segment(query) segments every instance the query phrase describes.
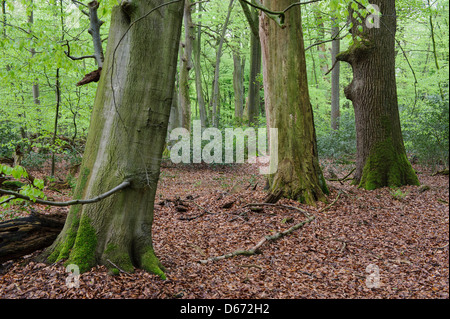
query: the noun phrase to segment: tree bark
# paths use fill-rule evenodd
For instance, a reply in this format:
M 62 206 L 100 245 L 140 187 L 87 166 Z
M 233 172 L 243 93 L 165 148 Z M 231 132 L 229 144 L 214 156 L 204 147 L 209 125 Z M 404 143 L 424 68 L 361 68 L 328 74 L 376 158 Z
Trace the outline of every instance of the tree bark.
M 104 56 L 100 31 L 100 27 L 104 22 L 98 18 L 98 14 L 99 2 L 95 0 L 90 2 L 89 2 L 88 6 L 89 10 L 90 28 L 89 26 L 88 32 L 91 36 L 93 41 L 94 52 L 94 56 L 96 61 L 99 68 L 103 68 Z
M 346 97 L 353 102 L 355 113 L 355 120 L 357 140 L 357 157 L 354 183 L 365 189 L 373 189 L 385 186 L 418 185 L 419 181 L 407 158 L 403 142 L 398 107 L 395 71 L 395 51 L 396 13 L 394 0 L 378 0 L 371 3 L 378 6 L 381 12 L 380 27 L 369 28 L 365 22 L 362 26 L 362 32 L 357 29 L 359 25 L 355 19 L 351 30 L 354 43 L 348 50 L 338 55 L 337 60 L 348 62 L 352 66 L 353 72 L 353 80 L 344 90 Z M 350 17 L 354 13 L 350 12 Z
M 126 180 L 131 182 L 130 186 L 97 203 L 82 206 L 78 205 L 71 208 L 64 227 L 55 242 L 41 255 L 48 263 L 66 259 L 66 264 L 76 264 L 83 273 L 99 263 L 112 268 L 112 263 L 124 271 L 131 272 L 136 268 L 141 268 L 165 278 L 163 268 L 153 250 L 151 231 L 155 194 L 160 171 L 160 162 L 165 142 L 169 116 L 173 94 L 184 1 L 173 1 L 155 0 L 151 1 L 125 1 L 113 8 L 108 43 L 103 71 L 98 85 L 85 152 L 79 177 L 74 193 L 74 199 L 91 198 L 113 188 Z
M 252 32 L 251 39 L 251 44 L 250 67 L 249 89 L 248 98 L 248 117 L 249 125 L 255 125 L 257 121 L 260 99 L 260 89 L 261 85 L 258 80 L 258 76 L 261 71 L 261 45 L 260 38 L 256 36 Z M 255 19 L 259 20 L 258 19 L 257 14 L 255 14 Z
M 184 8 L 184 26 L 185 34 L 183 48 L 183 53 L 181 60 L 179 82 L 180 105 L 182 114 L 181 119 L 182 127 L 190 131 L 191 121 L 191 104 L 190 97 L 189 74 L 193 66 L 192 63 L 192 53 L 194 34 L 194 27 L 192 22 L 191 5 L 192 0 L 186 0 Z
M 332 47 L 331 52 L 332 62 L 333 68 L 331 78 L 331 126 L 332 130 L 339 130 L 340 106 L 340 91 L 339 87 L 340 77 L 340 65 L 336 58 L 340 51 L 340 41 L 337 37 L 339 33 L 339 26 L 337 25 L 332 27 L 332 37 L 337 38 L 332 41 Z M 336 23 L 336 19 L 332 17 L 332 24 Z
M 240 54 L 236 52 L 233 52 L 233 62 L 234 66 L 233 77 L 234 97 L 235 113 L 235 118 L 238 123 L 242 122 L 244 103 L 244 92 L 243 79 L 244 81 L 243 75 L 245 64 L 245 58 L 241 58 Z
M 276 196 L 281 193 L 285 196 L 305 203 L 312 204 L 319 200 L 325 200 L 325 194 L 328 190 L 319 165 L 313 116 L 309 95 L 306 68 L 305 52 L 304 48 L 300 6 L 295 6 L 286 12 L 285 28 L 282 28 L 265 14 L 260 14 L 260 35 L 262 48 L 266 113 L 268 127 L 278 129 L 278 154 L 270 153 L 271 161 L 278 155 L 278 168 L 276 172 L 269 176 L 270 194 Z M 263 5 L 271 10 L 278 10 L 286 8 L 295 1 L 289 0 L 264 0 Z

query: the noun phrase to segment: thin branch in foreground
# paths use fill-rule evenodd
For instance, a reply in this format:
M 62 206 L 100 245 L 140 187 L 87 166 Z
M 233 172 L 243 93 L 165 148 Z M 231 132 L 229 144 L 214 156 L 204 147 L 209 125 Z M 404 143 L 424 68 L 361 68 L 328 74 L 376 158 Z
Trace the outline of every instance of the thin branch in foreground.
M 278 232 L 271 236 L 266 236 L 260 240 L 261 241 L 249 250 L 237 250 L 231 253 L 216 257 L 212 257 L 204 260 L 200 260 L 198 263 L 205 264 L 211 261 L 218 261 L 224 259 L 229 258 L 240 255 L 250 256 L 256 254 L 261 253 L 260 248 L 265 244 L 271 241 L 274 241 L 287 235 L 292 233 L 296 230 L 313 221 L 317 217 L 308 214 L 309 216 L 307 219 L 301 222 L 282 232 Z M 324 211 L 327 210 L 336 203 L 340 196 L 342 192 L 339 192 L 336 198 L 327 206 L 319 210 L 319 214 Z M 292 206 L 288 206 L 287 208 L 295 209 L 300 210 Z
M 36 203 L 45 205 L 62 207 L 76 205 L 82 205 L 95 203 L 100 201 L 123 189 L 127 188 L 131 185 L 131 181 L 127 180 L 116 187 L 94 198 L 85 200 L 74 200 L 63 202 L 56 202 L 38 199 L 32 199 L 31 197 L 15 192 L 7 190 L 0 189 L 0 194 L 10 195 L 14 196 L 10 199 L 8 201 L 12 199 L 22 199 Z
M 233 252 L 228 254 L 199 261 L 201 264 L 205 264 L 211 261 L 217 261 L 235 256 L 242 255 L 249 256 L 254 255 L 260 253 L 260 249 L 266 242 L 274 241 L 291 233 L 307 224 L 311 222 L 315 219 L 315 216 L 312 216 L 307 219 L 301 222 L 282 232 L 279 232 L 271 236 L 266 236 L 257 244 L 249 250 L 237 250 Z

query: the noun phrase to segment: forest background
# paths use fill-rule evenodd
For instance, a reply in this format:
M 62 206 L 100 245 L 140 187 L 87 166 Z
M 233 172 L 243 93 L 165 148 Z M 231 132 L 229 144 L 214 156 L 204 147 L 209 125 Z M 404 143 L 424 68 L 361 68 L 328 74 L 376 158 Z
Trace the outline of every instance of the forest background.
M 0 72 L 0 157 L 12 157 L 18 149 L 22 165 L 28 168 L 36 168 L 48 160 L 58 161 L 67 160 L 73 165 L 80 164 L 96 90 L 96 82 L 77 86 L 84 76 L 99 68 L 95 55 L 87 3 L 65 0 L 44 1 L 38 0 L 2 1 Z M 261 64 L 252 63 L 252 31 L 241 7 L 237 1 L 229 8 L 229 1 L 201 1 L 192 7 L 191 17 L 192 41 L 187 41 L 184 24 L 180 46 L 179 68 L 169 129 L 181 126 L 189 128 L 194 120 L 202 120 L 203 126 L 229 127 L 266 126 Z M 400 115 L 405 145 L 410 161 L 435 166 L 448 166 L 449 139 L 448 74 L 448 1 L 428 1 L 396 1 L 398 29 L 396 35 L 397 45 L 396 72 Z M 353 106 L 344 96 L 344 88 L 352 79 L 351 67 L 345 63 L 339 63 L 339 96 L 333 98 L 339 109 L 332 112 L 332 68 L 337 69 L 332 56 L 332 46 L 338 44 L 341 52 L 350 46 L 353 38 L 348 32 L 346 3 L 333 1 L 320 1 L 303 6 L 302 13 L 309 87 L 315 122 L 320 157 L 343 163 L 352 159 L 356 151 L 356 141 Z M 100 21 L 100 40 L 105 51 L 112 7 L 117 1 L 102 0 L 97 10 Z M 187 67 L 187 78 L 183 73 L 187 42 L 192 46 L 192 59 Z M 215 93 L 214 82 L 215 69 L 219 70 L 217 107 L 213 106 Z M 256 88 L 256 101 L 248 100 L 253 83 Z

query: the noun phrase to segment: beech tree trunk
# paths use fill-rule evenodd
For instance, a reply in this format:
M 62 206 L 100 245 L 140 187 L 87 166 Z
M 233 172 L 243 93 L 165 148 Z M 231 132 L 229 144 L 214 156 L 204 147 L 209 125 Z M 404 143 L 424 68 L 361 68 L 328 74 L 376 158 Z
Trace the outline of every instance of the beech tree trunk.
M 353 80 L 344 90 L 346 97 L 353 102 L 354 109 L 357 140 L 357 157 L 354 183 L 365 189 L 373 189 L 385 186 L 418 185 L 419 181 L 407 158 L 403 142 L 398 107 L 395 71 L 395 51 L 396 13 L 394 0 L 378 0 L 370 2 L 379 7 L 381 14 L 379 27 L 368 28 L 366 23 L 362 24 L 362 33 L 358 29 L 359 23 L 353 20 L 352 32 L 354 43 L 348 50 L 338 55 L 338 60 L 347 62 L 353 67 Z M 360 42 L 357 37 L 361 38 Z
M 252 34 L 251 39 L 250 72 L 249 86 L 248 103 L 248 120 L 250 126 L 257 124 L 257 119 L 260 102 L 260 87 L 261 85 L 257 78 L 261 71 L 261 43 L 259 38 Z M 255 17 L 257 21 L 257 14 Z
M 83 272 L 100 263 L 116 272 L 120 270 L 131 272 L 137 267 L 164 277 L 163 268 L 153 250 L 151 230 L 153 219 L 154 200 L 160 171 L 160 162 L 164 146 L 173 93 L 184 1 L 153 0 L 149 1 L 125 1 L 113 8 L 108 43 L 103 71 L 98 85 L 85 152 L 77 185 L 74 192 L 74 198 L 92 198 L 113 188 L 126 180 L 132 182 L 129 187 L 95 204 L 72 206 L 63 229 L 53 244 L 43 253 L 42 258 L 48 262 L 66 260 L 66 264 L 75 264 Z
M 183 48 L 183 54 L 181 58 L 179 78 L 179 85 L 180 103 L 181 111 L 182 115 L 181 120 L 182 127 L 190 131 L 191 121 L 191 103 L 190 98 L 189 75 L 190 71 L 193 67 L 192 62 L 192 54 L 194 34 L 194 27 L 192 21 L 191 6 L 191 0 L 187 0 L 185 3 L 184 12 L 184 26 L 185 34 Z
M 276 197 L 281 194 L 286 197 L 310 204 L 314 204 L 317 200 L 325 200 L 325 194 L 328 190 L 319 165 L 312 107 L 310 101 L 308 88 L 300 6 L 295 6 L 286 12 L 285 27 L 281 28 L 264 13 L 260 15 L 260 35 L 262 48 L 266 113 L 268 127 L 278 129 L 278 170 L 269 177 L 270 193 Z M 263 5 L 273 11 L 283 10 L 292 4 L 296 0 L 264 0 Z M 271 153 L 271 162 L 275 155 Z

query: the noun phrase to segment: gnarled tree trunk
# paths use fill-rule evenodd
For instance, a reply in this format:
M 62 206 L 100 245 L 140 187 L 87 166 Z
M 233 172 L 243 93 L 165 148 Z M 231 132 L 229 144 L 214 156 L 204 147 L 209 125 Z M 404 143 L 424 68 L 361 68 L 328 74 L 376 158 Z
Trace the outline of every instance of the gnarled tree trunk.
M 166 1 L 162 0 L 142 1 L 124 1 L 113 9 L 105 62 L 97 90 L 88 138 L 78 182 L 74 194 L 74 198 L 91 198 L 113 188 L 124 180 L 132 181 L 130 187 L 97 203 L 83 206 L 75 206 L 70 210 L 64 228 L 50 248 L 45 251 L 42 257 L 49 262 L 65 259 L 67 264 L 76 264 L 83 272 L 100 263 L 112 268 L 114 264 L 122 270 L 130 272 L 137 268 L 144 269 L 164 277 L 163 268 L 153 250 L 151 230 L 153 219 L 154 198 L 160 171 L 160 162 L 165 141 L 174 85 L 178 48 L 180 36 L 184 1 Z
M 418 185 L 419 181 L 407 158 L 403 142 L 398 107 L 395 71 L 395 47 L 396 13 L 394 0 L 378 0 L 371 3 L 377 5 L 381 12 L 379 27 L 374 24 L 362 23 L 362 32 L 358 29 L 359 24 L 355 19 L 351 30 L 355 43 L 346 51 L 337 56 L 338 60 L 347 62 L 353 67 L 353 80 L 344 90 L 346 97 L 353 102 L 354 109 L 357 140 L 357 157 L 354 183 L 366 189 L 373 189 L 385 186 Z

